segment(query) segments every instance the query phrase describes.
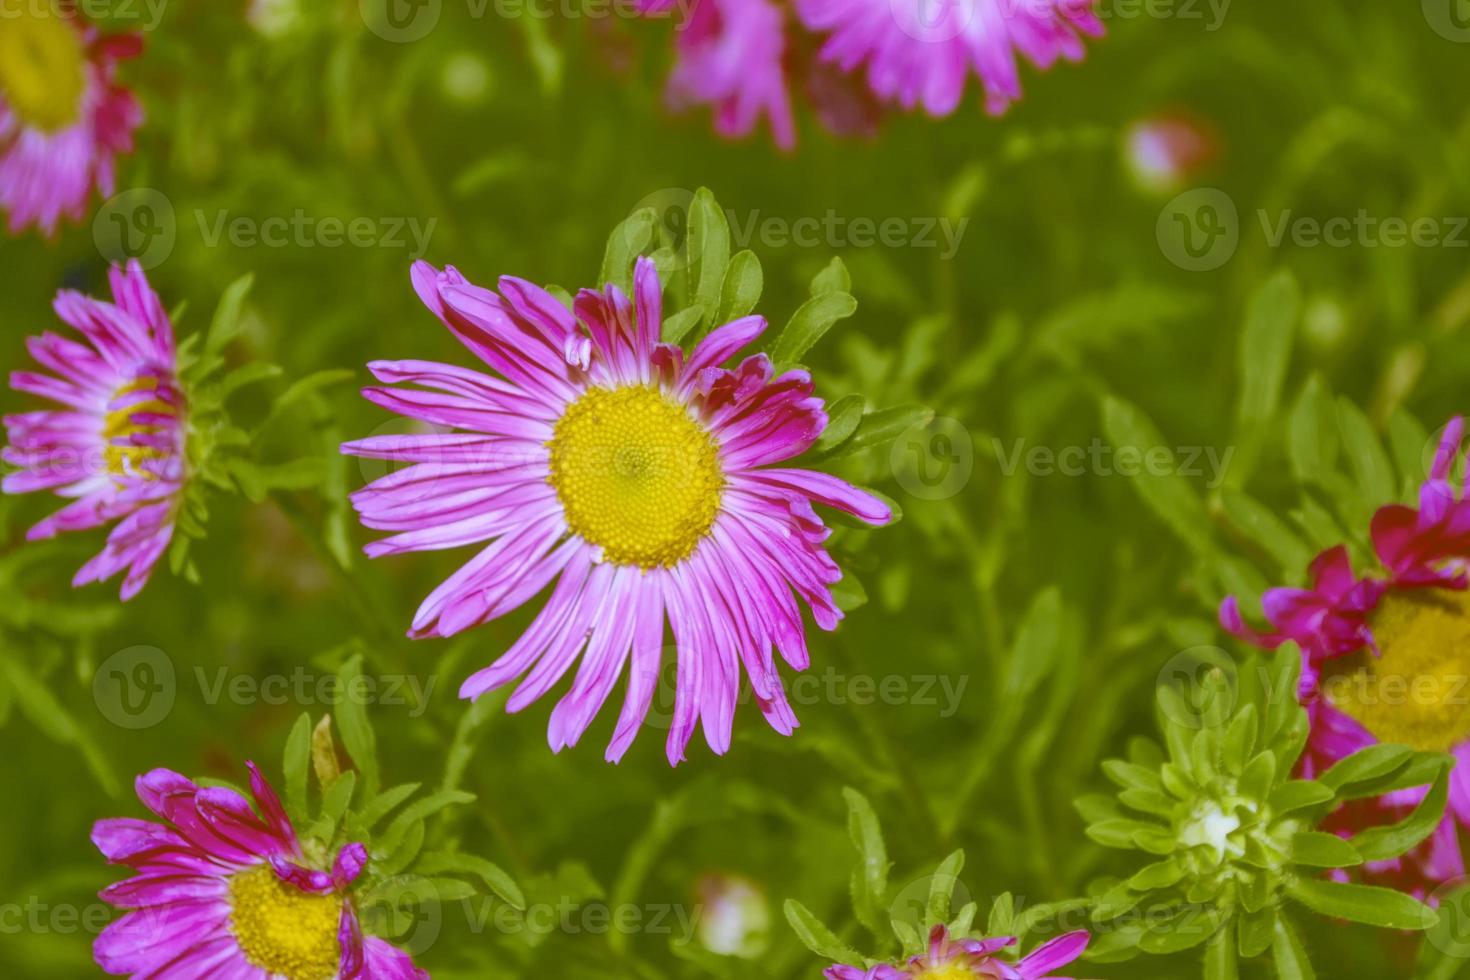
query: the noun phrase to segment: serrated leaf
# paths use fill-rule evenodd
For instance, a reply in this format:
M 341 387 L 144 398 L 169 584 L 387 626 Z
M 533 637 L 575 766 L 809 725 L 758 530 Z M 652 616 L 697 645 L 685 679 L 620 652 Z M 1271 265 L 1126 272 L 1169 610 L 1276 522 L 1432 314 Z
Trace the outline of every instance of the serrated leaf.
M 861 955 L 841 941 L 834 933 L 801 903 L 793 899 L 787 899 L 783 906 L 786 919 L 802 943 L 817 956 L 834 963 L 858 964 L 864 961 Z
M 1284 915 L 1278 915 L 1275 922 L 1274 941 L 1272 945 L 1273 962 L 1278 980 L 1315 980 L 1315 974 L 1305 950 L 1294 927 Z
M 843 292 L 829 292 L 812 297 L 797 310 L 780 334 L 770 355 L 780 370 L 798 362 L 838 321 L 852 316 L 857 311 L 857 302 L 850 294 Z
M 810 295 L 815 297 L 825 293 L 840 292 L 851 292 L 851 277 L 844 263 L 840 257 L 833 257 L 827 266 L 814 277 L 810 285 Z
M 607 241 L 598 283 L 616 285 L 627 295 L 632 295 L 632 278 L 634 261 L 652 244 L 657 217 L 656 211 L 650 207 L 637 210 L 617 226 Z
M 732 257 L 721 288 L 719 306 L 711 320 L 712 326 L 719 326 L 747 316 L 755 310 L 763 291 L 763 270 L 758 257 L 751 250 L 743 250 Z
M 665 318 L 662 327 L 661 339 L 665 343 L 678 345 L 700 322 L 704 316 L 704 308 L 697 304 L 693 304 L 673 315 Z
M 1287 894 L 1313 911 L 1328 916 L 1385 928 L 1411 930 L 1425 930 L 1437 923 L 1437 916 L 1433 910 L 1407 894 L 1383 887 L 1341 883 L 1315 879 L 1301 878 L 1287 883 Z
M 1315 831 L 1302 831 L 1293 836 L 1291 846 L 1291 859 L 1295 864 L 1321 868 L 1339 868 L 1356 866 L 1364 862 L 1363 855 L 1348 841 L 1334 834 Z
M 1401 856 L 1428 838 L 1443 820 L 1447 802 L 1452 760 L 1446 757 L 1439 775 L 1424 798 L 1406 818 L 1392 825 L 1366 829 L 1350 839 L 1366 861 L 1383 861 Z

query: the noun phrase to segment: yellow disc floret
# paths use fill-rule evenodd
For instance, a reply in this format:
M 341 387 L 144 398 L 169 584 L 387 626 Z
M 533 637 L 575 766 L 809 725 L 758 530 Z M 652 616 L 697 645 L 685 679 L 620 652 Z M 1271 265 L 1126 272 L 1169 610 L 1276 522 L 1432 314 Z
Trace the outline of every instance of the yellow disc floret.
M 310 894 L 280 880 L 269 866 L 261 866 L 238 874 L 230 880 L 229 893 L 232 907 L 230 926 L 244 956 L 253 965 L 273 976 L 282 976 L 292 980 L 328 980 L 338 973 L 341 954 L 338 932 L 343 903 L 339 896 Z
M 983 975 L 959 961 L 936 967 L 923 967 L 913 976 L 913 980 L 979 980 Z
M 613 389 L 591 388 L 571 404 L 556 425 L 550 444 L 550 481 L 557 492 L 572 531 L 603 550 L 604 561 L 648 568 L 673 565 L 688 557 L 711 528 L 719 510 L 724 479 L 715 442 L 708 431 L 683 407 L 652 386 L 631 386 Z
M 135 422 L 135 413 L 146 413 L 174 415 L 176 409 L 156 397 L 107 413 L 103 425 L 103 438 L 109 442 L 104 451 L 105 461 L 108 471 L 117 476 L 131 475 L 149 479 L 154 477 L 140 466 L 144 460 L 162 458 L 167 454 L 158 447 L 113 445 L 109 441 L 115 438 L 159 431 L 159 425 Z M 113 398 L 147 389 L 156 390 L 156 380 L 149 378 L 141 378 L 118 389 Z
M 27 126 L 46 131 L 57 131 L 67 128 L 79 118 L 86 77 L 86 56 L 80 32 L 50 5 L 39 0 L 0 0 L 0 95 Z
M 1381 741 L 1428 751 L 1446 751 L 1470 738 L 1470 593 L 1439 588 L 1391 592 L 1383 598 L 1369 623 L 1381 655 L 1376 658 L 1370 650 L 1331 662 L 1323 683 L 1325 696 L 1340 710 L 1357 720 Z

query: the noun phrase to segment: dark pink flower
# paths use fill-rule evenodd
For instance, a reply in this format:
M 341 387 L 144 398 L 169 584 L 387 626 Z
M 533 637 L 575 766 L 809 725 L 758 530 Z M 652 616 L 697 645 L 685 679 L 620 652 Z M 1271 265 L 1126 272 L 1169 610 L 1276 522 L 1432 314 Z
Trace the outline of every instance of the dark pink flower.
M 1245 624 L 1233 595 L 1222 602 L 1219 620 L 1228 631 L 1267 650 L 1289 640 L 1299 645 L 1304 666 L 1298 696 L 1308 710 L 1312 730 L 1301 767 L 1308 778 L 1365 746 L 1383 742 L 1455 755 L 1448 811 L 1438 832 L 1405 859 L 1366 869 L 1370 873 L 1401 884 L 1450 880 L 1464 873 L 1456 826 L 1470 826 L 1470 714 L 1464 707 L 1465 680 L 1470 676 L 1470 498 L 1450 481 L 1464 435 L 1464 421 L 1458 416 L 1447 424 L 1416 508 L 1392 503 L 1379 508 L 1371 521 L 1371 539 L 1382 569 L 1361 578 L 1352 569 L 1344 546 L 1326 550 L 1311 564 L 1309 589 L 1272 588 L 1262 596 L 1262 608 L 1272 630 L 1256 630 Z M 1422 800 L 1427 790 L 1421 786 L 1348 807 L 1338 819 L 1349 821 L 1354 829 L 1395 819 Z
M 1016 944 L 1017 939 L 1012 936 L 983 939 L 956 940 L 950 937 L 946 928 L 940 925 L 931 932 L 928 950 L 901 967 L 881 965 L 865 970 L 859 967 L 838 965 L 828 968 L 824 975 L 827 980 L 972 980 L 1042 980 L 1053 976 L 1052 971 L 1068 965 L 1082 955 L 1091 937 L 1086 931 L 1080 930 L 1054 938 L 1015 963 L 996 957 L 998 952 Z
M 379 938 L 364 937 L 349 889 L 369 861 L 363 844 L 349 844 L 319 866 L 311 864 L 275 792 L 252 763 L 249 767 L 253 805 L 231 789 L 199 786 L 175 772 L 159 769 L 137 778 L 139 800 L 162 822 L 124 818 L 101 820 L 94 827 L 91 840 L 111 863 L 130 866 L 137 874 L 106 888 L 99 897 L 128 912 L 106 928 L 94 943 L 94 958 L 104 971 L 112 975 L 245 980 L 428 980 L 428 972 L 415 968 L 409 956 Z

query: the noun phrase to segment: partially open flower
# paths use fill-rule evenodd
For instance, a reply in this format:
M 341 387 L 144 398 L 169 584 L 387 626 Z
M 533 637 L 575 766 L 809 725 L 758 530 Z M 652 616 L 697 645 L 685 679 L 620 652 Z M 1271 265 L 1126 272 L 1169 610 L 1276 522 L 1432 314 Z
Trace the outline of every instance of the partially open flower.
M 254 807 L 234 790 L 199 786 L 178 773 L 160 769 L 137 778 L 138 797 L 162 822 L 122 818 L 98 821 L 91 838 L 109 862 L 129 866 L 138 873 L 103 890 L 101 898 L 129 911 L 98 936 L 94 949 L 97 964 L 109 974 L 154 977 L 228 977 L 240 980 L 428 980 L 428 972 L 415 968 L 409 956 L 381 939 L 364 936 L 350 889 L 370 860 L 365 846 L 351 843 L 332 855 L 308 856 L 278 797 L 253 764 L 249 766 Z

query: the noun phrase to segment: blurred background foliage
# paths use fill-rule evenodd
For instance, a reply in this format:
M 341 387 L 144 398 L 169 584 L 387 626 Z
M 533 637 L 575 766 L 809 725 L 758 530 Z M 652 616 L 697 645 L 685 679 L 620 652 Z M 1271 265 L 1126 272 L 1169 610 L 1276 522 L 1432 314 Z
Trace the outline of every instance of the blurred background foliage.
M 705 185 L 735 217 L 968 220 L 958 250 L 749 243 L 766 270 L 761 312 L 780 325 L 835 254 L 844 258 L 860 308 L 806 358 L 829 402 L 856 393 L 870 406 L 924 405 L 941 421 L 833 465 L 898 500 L 906 519 L 891 532 L 847 534 L 850 619 L 813 642 L 815 688 L 795 739 L 775 737 L 746 705 L 731 756 L 666 768 L 659 731 L 647 731 L 619 769 L 601 762 L 606 716 L 579 749 L 554 758 L 542 738 L 550 701 L 508 719 L 493 698 L 471 710 L 454 697 L 459 682 L 518 635 L 527 611 L 450 641 L 412 643 L 401 636 L 417 603 L 461 558 L 437 553 L 366 563 L 342 495 L 375 474 L 332 453 L 337 441 L 382 430 L 387 420 L 342 383 L 310 394 L 267 435 L 282 453 L 322 458 L 317 485 L 216 502 L 193 556 L 201 585 L 162 574 L 125 609 L 104 588 L 70 592 L 70 574 L 101 542 L 92 536 L 21 548 L 23 529 L 54 505 L 38 498 L 0 501 L 0 709 L 6 749 L 0 897 L 28 921 L 0 920 L 0 958 L 9 976 L 92 977 L 89 933 L 34 908 L 87 907 L 112 876 L 86 842 L 94 819 L 141 812 L 127 789 L 134 774 L 156 766 L 230 779 L 253 757 L 273 772 L 294 722 L 331 705 L 209 696 L 220 676 L 329 675 L 359 648 L 370 676 L 410 676 L 428 699 L 371 708 L 385 782 L 442 783 L 451 744 L 471 752 L 458 783 L 478 797 L 446 829 L 511 872 L 530 899 L 710 910 L 709 888 L 740 880 L 757 938 L 736 945 L 686 930 L 534 935 L 448 909 L 420 961 L 438 977 L 813 978 L 821 967 L 781 919 L 787 897 L 853 931 L 846 786 L 865 794 L 886 828 L 894 910 L 902 914 L 945 853 L 967 849 L 964 885 L 980 903 L 1009 890 L 1021 905 L 1078 896 L 1117 859 L 1085 839 L 1072 800 L 1103 785 L 1097 764 L 1151 727 L 1154 682 L 1185 650 L 1224 643 L 1212 613 L 1222 594 L 1298 578 L 1327 528 L 1361 540 L 1377 492 L 1403 495 L 1429 432 L 1464 406 L 1470 278 L 1464 247 L 1272 247 L 1257 215 L 1447 217 L 1470 214 L 1470 117 L 1462 93 L 1469 48 L 1435 33 L 1417 4 L 1232 5 L 1214 31 L 1211 16 L 1113 17 L 1084 64 L 1026 76 L 1026 99 L 999 121 L 970 105 L 950 119 L 892 118 L 874 140 L 837 141 L 806 120 L 796 153 L 716 140 L 703 113 L 670 118 L 660 92 L 670 58 L 666 25 L 604 20 L 477 17 L 448 1 L 439 27 L 415 43 L 391 43 L 365 29 L 355 0 L 280 5 L 263 21 L 235 2 L 166 6 L 144 57 L 124 69 L 150 114 L 120 186 L 157 188 L 172 207 L 177 242 L 150 276 L 168 305 L 186 304 L 180 332 L 203 329 L 221 293 L 246 272 L 256 277 L 229 354 L 233 365 L 269 360 L 294 378 L 392 356 L 468 361 L 408 287 L 413 245 L 273 248 L 210 240 L 217 216 L 435 221 L 425 257 L 486 284 L 505 272 L 574 289 L 594 284 L 608 232 L 640 205 L 669 213 Z M 1173 264 L 1155 233 L 1170 192 L 1142 190 L 1127 168 L 1125 134 L 1138 119 L 1179 109 L 1209 123 L 1220 152 L 1189 184 L 1221 188 L 1240 211 L 1240 248 L 1219 270 L 1192 273 Z M 106 267 L 91 227 L 0 243 L 6 367 L 24 361 L 23 337 L 50 326 L 49 298 L 63 284 L 99 291 Z M 1131 479 L 1098 469 L 1073 477 L 1008 464 L 1016 448 L 1093 446 L 1231 450 L 1225 470 Z M 99 663 L 138 645 L 163 650 L 175 671 L 176 698 L 159 725 L 117 726 L 93 691 Z M 1318 920 L 1303 936 L 1323 976 L 1412 976 L 1415 943 Z M 1192 955 L 1086 969 L 1099 976 L 1198 976 Z M 863 704 L 862 679 L 899 678 L 909 696 Z M 939 493 L 914 468 L 948 463 L 960 473 Z M 242 415 L 259 421 L 280 387 L 246 394 Z

